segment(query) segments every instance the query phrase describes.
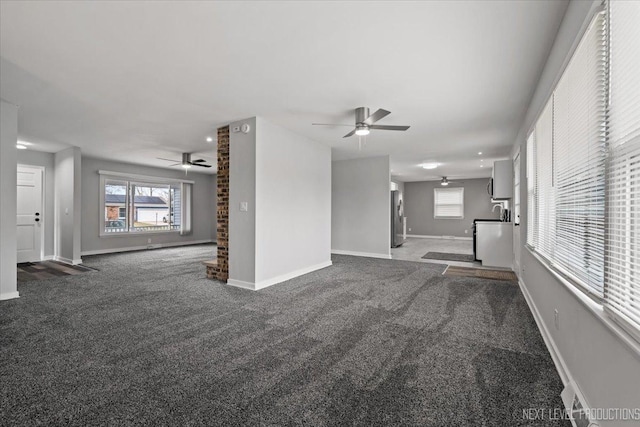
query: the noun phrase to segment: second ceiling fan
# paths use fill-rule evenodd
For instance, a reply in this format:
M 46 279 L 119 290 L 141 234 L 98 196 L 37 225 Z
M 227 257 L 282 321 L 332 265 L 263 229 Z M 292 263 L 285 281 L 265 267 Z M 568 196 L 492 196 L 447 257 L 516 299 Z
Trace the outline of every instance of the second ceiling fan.
M 375 125 L 376 122 L 390 114 L 390 111 L 379 109 L 372 114 L 369 114 L 369 108 L 365 107 L 359 107 L 355 109 L 355 127 L 352 131 L 345 135 L 344 138 L 350 137 L 354 135 L 365 136 L 369 134 L 371 130 L 382 130 L 405 131 L 411 127 L 409 126 L 385 125 Z M 354 125 L 340 124 L 312 123 L 312 125 L 339 126 L 347 126 L 352 127 Z

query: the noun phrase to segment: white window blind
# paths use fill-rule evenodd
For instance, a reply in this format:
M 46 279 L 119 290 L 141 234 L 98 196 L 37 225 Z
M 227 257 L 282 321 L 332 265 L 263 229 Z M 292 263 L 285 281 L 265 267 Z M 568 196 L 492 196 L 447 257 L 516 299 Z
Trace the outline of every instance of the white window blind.
M 452 218 L 460 219 L 464 217 L 464 188 L 434 188 L 434 218 Z
M 536 249 L 543 255 L 549 259 L 553 259 L 555 240 L 555 191 L 553 179 L 553 166 L 554 162 L 553 155 L 553 96 L 543 110 L 535 126 L 536 161 L 537 171 L 537 198 L 538 238 Z
M 582 39 L 556 87 L 553 97 L 553 142 L 555 209 L 555 228 L 551 230 L 555 243 L 552 257 L 554 264 L 598 296 L 602 296 L 604 264 L 604 239 L 606 119 L 606 82 L 607 74 L 605 12 L 596 15 Z
M 640 337 L 640 70 L 640 2 L 610 2 L 610 50 L 609 159 L 607 181 L 607 242 L 605 280 L 605 307 L 615 318 L 623 321 L 623 326 L 631 326 L 633 331 Z
M 535 132 L 535 129 L 529 136 L 527 140 L 526 153 L 526 167 L 527 189 L 527 244 L 534 249 L 537 245 L 537 235 L 538 231 L 537 222 L 537 189 L 536 166 Z

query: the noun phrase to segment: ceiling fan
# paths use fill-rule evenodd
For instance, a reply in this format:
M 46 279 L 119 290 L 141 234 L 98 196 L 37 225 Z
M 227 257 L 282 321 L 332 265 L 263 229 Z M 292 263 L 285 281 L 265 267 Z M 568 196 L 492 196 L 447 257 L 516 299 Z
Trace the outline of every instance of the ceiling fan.
M 360 107 L 355 109 L 355 126 L 353 130 L 344 136 L 344 138 L 350 137 L 354 135 L 365 136 L 369 134 L 371 130 L 382 130 L 405 131 L 411 126 L 379 125 L 373 124 L 390 114 L 390 111 L 379 109 L 370 115 L 369 112 L 369 108 L 365 107 Z M 353 127 L 354 125 L 346 124 L 336 124 L 316 123 L 312 123 L 312 125 L 339 126 L 344 126 Z
M 443 176 L 440 182 L 440 185 L 443 186 L 447 186 L 451 183 L 463 183 L 460 181 L 453 181 L 449 180 L 446 176 Z
M 188 169 L 192 166 L 196 166 L 208 168 L 212 167 L 211 165 L 205 164 L 206 160 L 203 159 L 191 160 L 191 153 L 182 153 L 182 160 L 180 161 L 172 159 L 160 158 L 157 159 L 174 162 L 176 163 L 169 165 L 170 167 L 179 165 L 184 168 Z

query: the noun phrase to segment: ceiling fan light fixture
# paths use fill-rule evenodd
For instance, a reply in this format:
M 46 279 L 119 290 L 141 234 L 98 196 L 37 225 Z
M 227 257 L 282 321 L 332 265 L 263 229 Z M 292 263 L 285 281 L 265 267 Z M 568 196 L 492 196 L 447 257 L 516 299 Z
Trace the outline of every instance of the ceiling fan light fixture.
M 192 167 L 191 166 L 190 164 L 182 164 L 182 166 L 181 164 L 182 168 L 188 169 Z
M 449 184 L 449 182 L 447 178 L 445 177 L 443 177 L 440 184 L 442 185 L 440 186 L 448 186 Z
M 355 134 L 359 136 L 365 136 L 369 134 L 370 133 L 369 128 L 365 125 L 358 125 L 356 128 Z

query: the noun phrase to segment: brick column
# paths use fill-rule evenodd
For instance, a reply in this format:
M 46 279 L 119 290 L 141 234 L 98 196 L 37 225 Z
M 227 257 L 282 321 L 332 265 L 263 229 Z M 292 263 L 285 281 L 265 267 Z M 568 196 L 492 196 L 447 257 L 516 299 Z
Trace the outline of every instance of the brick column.
M 225 126 L 217 130 L 217 212 L 217 258 L 216 279 L 226 283 L 228 276 L 228 258 L 229 204 L 229 156 L 230 152 L 229 145 L 229 126 Z

